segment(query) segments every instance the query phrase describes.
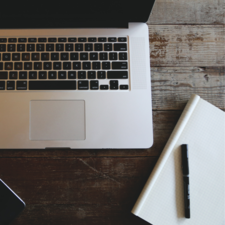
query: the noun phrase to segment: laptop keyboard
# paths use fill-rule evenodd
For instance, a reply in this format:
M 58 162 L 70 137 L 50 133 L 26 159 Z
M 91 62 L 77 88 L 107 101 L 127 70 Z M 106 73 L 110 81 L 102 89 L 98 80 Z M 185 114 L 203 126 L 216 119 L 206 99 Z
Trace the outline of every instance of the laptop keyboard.
M 128 54 L 127 37 L 71 37 L 29 38 L 0 38 L 0 91 L 17 90 L 23 91 L 36 90 L 125 90 L 129 90 Z

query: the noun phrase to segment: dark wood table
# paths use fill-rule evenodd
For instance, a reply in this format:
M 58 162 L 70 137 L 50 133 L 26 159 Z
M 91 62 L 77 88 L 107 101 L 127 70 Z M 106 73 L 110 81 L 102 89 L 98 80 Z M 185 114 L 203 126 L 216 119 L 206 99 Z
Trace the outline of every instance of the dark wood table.
M 196 93 L 206 100 L 225 111 L 225 29 L 224 0 L 202 0 L 175 0 L 171 1 L 165 0 L 156 0 L 153 12 L 148 22 L 151 53 L 152 94 L 154 129 L 154 145 L 149 149 L 111 150 L 59 150 L 55 149 L 49 150 L 0 150 L 0 177 L 26 202 L 27 206 L 23 212 L 12 224 L 17 225 L 21 224 L 43 225 L 56 224 L 103 225 L 130 225 L 134 224 L 143 225 L 148 223 L 135 216 L 130 212 L 172 131 L 192 93 Z

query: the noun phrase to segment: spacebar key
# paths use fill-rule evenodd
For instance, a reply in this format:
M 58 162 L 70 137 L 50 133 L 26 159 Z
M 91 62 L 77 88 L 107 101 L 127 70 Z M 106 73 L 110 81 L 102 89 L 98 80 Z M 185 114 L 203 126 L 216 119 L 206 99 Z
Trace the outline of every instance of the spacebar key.
M 76 88 L 76 81 L 29 81 L 29 90 L 75 90 Z

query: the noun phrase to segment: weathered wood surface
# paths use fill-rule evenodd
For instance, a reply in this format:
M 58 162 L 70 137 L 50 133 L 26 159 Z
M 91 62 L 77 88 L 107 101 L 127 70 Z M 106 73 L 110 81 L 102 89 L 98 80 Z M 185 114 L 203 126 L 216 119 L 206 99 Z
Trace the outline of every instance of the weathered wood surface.
M 152 13 L 148 21 L 148 24 L 225 24 L 225 0 L 190 0 L 189 1 L 183 0 L 156 0 Z

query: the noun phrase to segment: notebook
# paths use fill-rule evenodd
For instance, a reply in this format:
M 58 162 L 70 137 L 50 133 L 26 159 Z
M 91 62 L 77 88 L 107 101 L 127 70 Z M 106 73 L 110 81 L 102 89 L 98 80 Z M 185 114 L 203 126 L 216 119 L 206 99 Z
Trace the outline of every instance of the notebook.
M 171 225 L 180 224 L 184 225 L 193 224 L 203 225 L 218 224 L 225 224 L 225 131 L 225 113 L 208 102 L 193 94 L 187 104 L 176 126 L 160 156 L 149 178 L 131 212 L 154 225 Z M 184 212 L 183 176 L 181 166 L 181 144 L 188 144 L 189 164 L 190 194 L 190 219 L 186 219 Z
M 12 2 L 6 1 L 1 5 L 0 16 L 0 148 L 67 148 L 88 149 L 99 148 L 103 149 L 126 148 L 149 148 L 153 142 L 152 116 L 149 47 L 149 38 L 147 22 L 155 0 L 144 0 L 131 2 L 127 0 L 113 1 L 73 1 L 69 0 L 59 4 L 46 1 L 43 5 L 39 2 L 32 4 L 28 1 Z

